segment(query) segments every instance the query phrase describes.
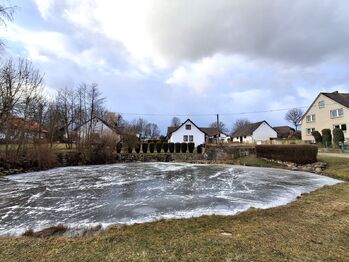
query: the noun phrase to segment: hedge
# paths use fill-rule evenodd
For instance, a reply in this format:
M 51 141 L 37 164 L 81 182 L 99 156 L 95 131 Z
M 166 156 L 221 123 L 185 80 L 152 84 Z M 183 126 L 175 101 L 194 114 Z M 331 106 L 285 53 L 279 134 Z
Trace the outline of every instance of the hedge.
M 128 153 L 132 153 L 133 149 L 132 147 L 128 147 Z
M 187 143 L 183 142 L 182 144 L 181 142 L 181 151 L 182 153 L 186 153 L 187 151 L 188 146 Z
M 202 151 L 203 146 L 202 145 L 198 145 L 197 148 L 197 152 L 198 154 L 202 154 L 203 150 Z
M 142 146 L 142 151 L 143 153 L 147 153 L 148 147 L 148 143 L 143 143 Z
M 169 144 L 166 142 L 164 143 L 163 144 L 163 149 L 165 153 L 167 153 L 169 148 Z
M 175 142 L 175 151 L 176 153 L 180 153 L 181 147 L 181 143 L 177 142 L 176 144 Z
M 311 145 L 256 145 L 256 153 L 257 157 L 259 157 L 277 160 L 296 163 L 297 164 L 304 164 L 313 163 L 317 161 L 317 154 L 318 150 L 317 146 Z
M 156 149 L 157 153 L 160 153 L 162 149 L 162 143 L 156 143 Z
M 334 128 L 332 132 L 333 132 L 333 143 L 338 147 L 340 142 L 344 142 L 345 139 L 344 134 L 342 130 L 343 129 L 338 128 Z
M 141 146 L 138 142 L 135 146 L 135 149 L 136 153 L 140 153 L 141 147 Z
M 317 144 L 318 143 L 322 143 L 322 136 L 319 131 L 314 131 L 313 130 L 312 135 L 314 138 Z
M 191 142 L 189 143 L 188 144 L 188 149 L 189 153 L 193 153 L 195 148 L 195 144 Z
M 326 147 L 330 147 L 332 143 L 332 139 L 331 130 L 329 129 L 323 129 L 322 132 L 322 141 L 324 146 Z
M 122 144 L 120 143 L 118 143 L 116 147 L 117 149 L 117 153 L 121 153 L 122 148 Z
M 152 142 L 150 143 L 149 144 L 149 151 L 150 153 L 154 153 L 155 145 L 156 144 Z
M 173 153 L 174 151 L 174 143 L 169 143 L 169 149 L 170 153 Z

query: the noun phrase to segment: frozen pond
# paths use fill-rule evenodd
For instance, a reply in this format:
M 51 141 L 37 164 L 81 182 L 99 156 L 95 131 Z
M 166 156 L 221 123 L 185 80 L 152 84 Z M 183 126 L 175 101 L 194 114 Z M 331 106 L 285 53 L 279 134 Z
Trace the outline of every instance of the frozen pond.
M 164 218 L 182 218 L 212 214 L 229 215 L 245 210 L 251 207 L 266 208 L 285 204 L 296 199 L 300 194 L 312 191 L 326 185 L 337 184 L 339 180 L 304 172 L 296 172 L 274 169 L 222 165 L 209 165 L 170 163 L 130 163 L 109 165 L 59 168 L 47 171 L 23 174 L 5 177 L 0 177 L 0 235 L 23 233 L 28 227 L 37 230 L 60 223 L 74 227 L 101 224 L 105 226 L 111 224 L 128 224 L 152 221 Z

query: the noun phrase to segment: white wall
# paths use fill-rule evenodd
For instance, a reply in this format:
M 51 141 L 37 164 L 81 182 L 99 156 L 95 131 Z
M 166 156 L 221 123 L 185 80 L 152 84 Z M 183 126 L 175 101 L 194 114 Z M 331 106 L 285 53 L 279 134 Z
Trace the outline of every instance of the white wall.
M 254 141 L 266 141 L 271 139 L 269 138 L 277 138 L 277 132 L 266 123 L 264 122 L 253 132 L 252 136 Z
M 188 139 L 189 137 L 189 135 L 193 135 L 193 139 L 196 146 L 200 145 L 205 143 L 205 133 L 204 133 L 195 126 L 192 122 L 188 121 L 186 121 L 179 129 L 172 133 L 170 138 L 169 141 L 170 142 L 175 143 L 180 142 L 184 142 L 183 137 L 184 135 L 188 135 Z M 186 130 L 186 125 L 189 124 L 191 125 L 191 130 Z M 187 141 L 190 142 L 189 140 Z

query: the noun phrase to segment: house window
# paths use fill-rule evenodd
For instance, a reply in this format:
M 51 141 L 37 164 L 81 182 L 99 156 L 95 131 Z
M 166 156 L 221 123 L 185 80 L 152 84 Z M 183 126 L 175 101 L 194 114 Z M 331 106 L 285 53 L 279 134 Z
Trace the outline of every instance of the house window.
M 331 118 L 335 118 L 343 116 L 344 112 L 343 114 L 343 108 L 339 109 L 331 110 L 330 112 Z
M 311 114 L 313 115 L 307 115 L 306 117 L 306 121 L 309 122 L 315 122 L 315 114 Z
M 343 132 L 347 131 L 347 127 L 346 124 L 337 124 L 339 125 L 335 125 L 332 127 L 342 129 Z
M 325 107 L 325 101 L 320 101 L 319 100 L 318 105 L 320 109 Z
M 307 135 L 312 135 L 312 132 L 316 131 L 315 130 L 315 128 L 307 128 L 306 131 L 307 131 Z
M 189 142 L 193 142 L 194 141 L 193 136 L 194 135 L 189 135 Z
M 186 142 L 188 141 L 188 135 L 184 135 L 183 137 L 183 141 Z
M 192 125 L 188 124 L 185 126 L 186 130 L 191 130 L 191 126 Z

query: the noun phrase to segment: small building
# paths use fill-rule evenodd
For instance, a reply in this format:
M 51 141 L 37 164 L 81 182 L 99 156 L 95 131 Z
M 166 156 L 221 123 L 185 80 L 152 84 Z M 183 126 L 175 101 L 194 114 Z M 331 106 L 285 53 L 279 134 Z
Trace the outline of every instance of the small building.
M 245 125 L 234 132 L 232 135 L 233 142 L 246 143 L 260 143 L 271 140 L 277 138 L 277 132 L 265 121 L 259 121 L 261 122 L 252 123 Z
M 287 126 L 276 126 L 278 127 L 273 127 L 273 128 L 277 133 L 278 138 L 281 139 L 289 139 L 294 136 L 294 135 L 296 132 L 294 128 Z
M 349 139 L 348 127 L 349 123 L 349 93 L 340 93 L 336 90 L 335 92 L 329 93 L 322 92 L 318 95 L 300 120 L 302 136 L 302 140 L 305 141 L 311 142 L 315 140 L 311 133 L 316 130 L 320 132 L 324 129 L 330 129 L 331 131 L 335 128 L 339 128 L 342 129 L 347 142 Z
M 83 140 L 87 138 L 88 137 L 94 141 L 95 142 L 97 142 L 104 138 L 107 138 L 111 140 L 111 142 L 116 143 L 120 142 L 122 138 L 123 132 L 124 131 L 123 127 L 118 127 L 117 124 L 112 124 L 107 122 L 103 119 L 99 117 L 93 117 L 93 118 L 87 121 L 73 130 L 76 134 L 79 140 Z
M 194 122 L 188 119 L 177 127 L 168 127 L 167 136 L 168 142 L 176 143 L 179 142 L 192 142 L 196 145 L 204 144 L 208 142 L 217 142 L 217 138 L 221 142 L 225 142 L 230 141 L 230 137 L 223 133 L 218 131 L 217 128 L 203 127 L 198 127 Z
M 40 124 L 35 121 L 19 117 L 13 117 L 13 116 L 4 121 L 0 123 L 0 142 L 7 139 L 15 142 L 19 139 L 25 138 L 31 141 L 35 139 L 45 139 L 48 132 L 47 130 L 43 128 Z

